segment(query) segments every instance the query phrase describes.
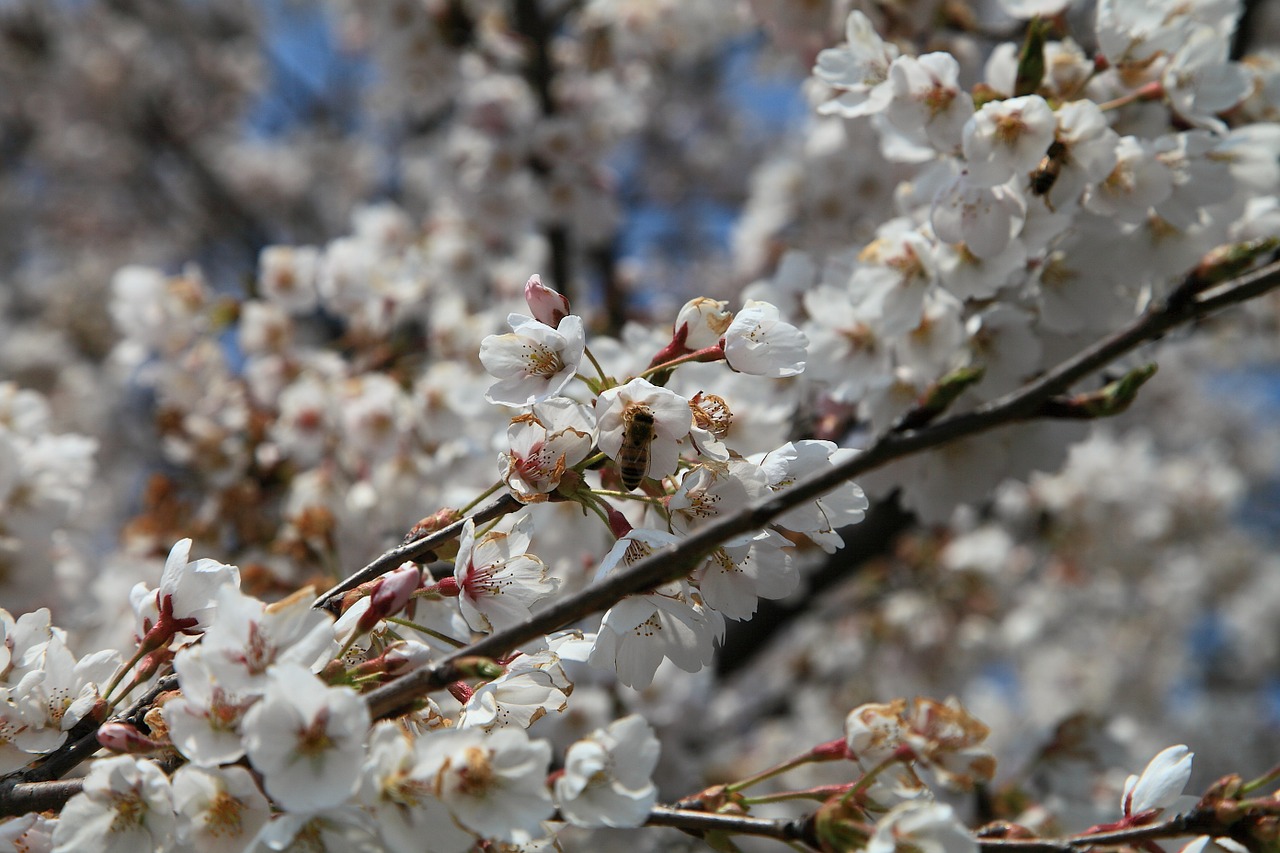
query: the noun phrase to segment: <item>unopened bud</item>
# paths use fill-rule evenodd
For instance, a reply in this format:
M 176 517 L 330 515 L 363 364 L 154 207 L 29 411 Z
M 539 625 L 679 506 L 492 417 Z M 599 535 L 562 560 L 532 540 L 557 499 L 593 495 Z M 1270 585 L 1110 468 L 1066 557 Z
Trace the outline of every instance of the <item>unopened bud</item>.
M 680 309 L 674 324 L 674 329 L 677 333 L 683 326 L 688 330 L 684 337 L 684 345 L 690 350 L 697 350 L 715 345 L 725 333 L 733 321 L 733 312 L 727 310 L 728 303 L 706 297 L 698 297 L 689 301 Z
M 404 541 L 406 543 L 418 540 L 445 528 L 458 521 L 463 517 L 460 511 L 455 508 L 446 507 L 439 510 L 435 513 L 422 519 L 415 524 L 406 535 Z
M 1127 410 L 1134 400 L 1139 390 L 1157 371 L 1157 365 L 1149 364 L 1134 369 L 1097 391 L 1061 398 L 1050 399 L 1041 406 L 1040 412 L 1041 416 L 1065 419 L 1091 419 L 1115 416 Z
M 633 528 L 624 515 L 610 504 L 606 503 L 599 504 L 604 508 L 608 517 L 609 525 L 611 531 L 617 539 L 622 539 L 632 532 Z
M 361 633 L 371 630 L 378 622 L 403 609 L 419 586 L 421 581 L 421 574 L 417 566 L 411 562 L 405 562 L 401 567 L 376 581 L 370 596 L 370 607 L 360 618 L 357 624 Z
M 1217 247 L 1206 254 L 1188 276 L 1186 281 L 1178 291 L 1188 291 L 1192 294 L 1200 292 L 1214 285 L 1235 277 L 1249 269 L 1258 259 L 1270 254 L 1280 247 L 1280 238 L 1261 238 Z
M 148 754 L 163 748 L 162 744 L 146 736 L 137 727 L 121 722 L 109 722 L 99 727 L 95 736 L 101 746 L 113 752 L 124 754 Z
M 865 815 L 857 805 L 841 796 L 833 796 L 821 805 L 814 815 L 814 829 L 823 850 L 855 850 L 864 848 L 870 836 L 865 824 Z
M 569 300 L 562 294 L 542 284 L 540 276 L 535 274 L 526 283 L 524 291 L 525 298 L 533 317 L 540 322 L 553 328 L 557 328 L 561 320 L 571 313 Z

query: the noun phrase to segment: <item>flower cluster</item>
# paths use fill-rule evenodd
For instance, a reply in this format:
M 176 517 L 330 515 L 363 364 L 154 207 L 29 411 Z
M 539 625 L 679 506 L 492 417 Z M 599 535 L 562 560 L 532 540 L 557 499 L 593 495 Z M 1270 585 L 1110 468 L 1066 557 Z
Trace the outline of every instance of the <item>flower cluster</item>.
M 21 93 L 3 134 L 48 188 L 35 212 L 88 246 L 94 232 L 112 248 L 85 266 L 49 231 L 0 297 L 0 368 L 23 382 L 0 381 L 0 584 L 17 617 L 0 610 L 0 771 L 21 782 L 104 747 L 65 807 L 0 822 L 0 841 L 26 850 L 271 849 L 539 849 L 661 820 L 691 809 L 727 822 L 777 798 L 821 802 L 807 827 L 830 849 L 977 851 L 978 837 L 932 789 L 985 787 L 986 837 L 1037 842 L 1059 832 L 1149 832 L 1181 810 L 1192 754 L 1172 746 L 1124 785 L 1116 739 L 1152 751 L 1192 724 L 1260 740 L 1280 652 L 1280 610 L 1269 549 L 1228 527 L 1278 457 L 1274 436 L 1250 434 L 1180 381 L 1138 401 L 1148 433 L 1084 435 L 1098 408 L 1061 396 L 1043 410 L 1063 416 L 964 439 L 858 479 L 937 529 L 896 538 L 864 531 L 878 561 L 839 553 L 871 502 L 852 482 L 787 508 L 761 529 L 719 542 L 681 573 L 569 619 L 560 605 L 682 548 L 717 522 L 771 502 L 883 436 L 992 403 L 1145 310 L 1232 276 L 1280 246 L 1277 60 L 1273 49 L 1235 59 L 1237 2 L 1097 2 L 1087 34 L 1068 0 L 1001 0 L 1002 13 L 928 4 L 877 15 L 834 4 L 613 1 L 567 4 L 329 0 L 342 55 L 378 63 L 356 100 L 291 139 L 238 138 L 236 104 L 248 90 L 243 34 L 263 25 L 223 0 L 168 11 L 91 1 L 75 7 L 21 2 L 0 12 L 0 82 Z M 698 290 L 658 263 L 623 256 L 622 208 L 691 188 L 713 199 L 748 199 L 733 234 L 735 270 L 697 252 Z M 803 141 L 754 138 L 704 104 L 708 72 L 736 85 L 747 18 L 763 26 L 758 58 L 814 68 Z M 67 200 L 62 178 L 151 174 L 167 189 L 191 184 L 243 229 L 258 272 L 239 298 L 221 263 L 228 233 L 178 215 L 158 224 L 145 180 L 103 202 Z M 1229 352 L 1275 355 L 1274 318 L 1262 310 L 1160 372 L 1185 378 Z M 377 578 L 316 601 L 316 592 L 399 541 L 434 540 Z M 1224 780 L 1211 801 L 1247 837 L 1250 785 Z M 150 68 L 149 29 L 168 32 L 168 13 L 185 22 L 181 52 Z M 336 221 L 377 183 L 398 199 L 357 209 L 345 235 Z M 795 791 L 744 792 L 787 771 L 808 774 Z M 676 318 L 670 329 L 622 321 L 621 309 Z M 1237 850 L 1235 840 L 1212 832 L 1185 851 Z M 379 698 L 419 679 L 432 682 L 392 709 Z M 996 752 L 1020 754 L 1023 767 L 993 781 Z M 786 601 L 766 626 L 740 630 L 767 601 Z M 1031 15 L 1020 46 L 992 36 Z M 378 144 L 338 136 L 344 124 L 372 128 Z M 318 242 L 261 248 L 267 231 Z M 709 282 L 756 280 L 732 299 Z M 14 220 L 30 190 L 0 195 Z M 838 759 L 839 783 L 807 766 Z M 81 303 L 77 284 L 111 280 Z

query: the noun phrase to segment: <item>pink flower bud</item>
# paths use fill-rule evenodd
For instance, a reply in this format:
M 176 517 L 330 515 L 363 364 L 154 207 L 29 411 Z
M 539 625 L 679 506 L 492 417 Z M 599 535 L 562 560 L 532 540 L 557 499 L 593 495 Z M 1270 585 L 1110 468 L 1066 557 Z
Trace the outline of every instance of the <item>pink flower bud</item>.
M 527 303 L 534 318 L 545 325 L 555 328 L 559 326 L 560 321 L 571 313 L 569 300 L 565 296 L 542 284 L 540 276 L 535 274 L 526 283 L 524 292 Z
M 121 722 L 110 722 L 99 727 L 96 737 L 100 745 L 113 752 L 125 754 L 145 754 L 157 751 L 162 748 L 161 744 L 143 734 L 137 727 Z
M 411 562 L 406 562 L 399 568 L 380 579 L 371 594 L 369 609 L 361 617 L 358 624 L 362 632 L 370 630 L 381 620 L 402 610 L 420 585 L 421 575 L 416 565 Z

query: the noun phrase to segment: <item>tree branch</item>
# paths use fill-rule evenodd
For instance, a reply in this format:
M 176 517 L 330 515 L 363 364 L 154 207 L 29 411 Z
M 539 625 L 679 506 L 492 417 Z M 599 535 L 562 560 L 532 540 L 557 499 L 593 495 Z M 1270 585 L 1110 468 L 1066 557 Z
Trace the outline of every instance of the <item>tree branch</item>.
M 900 458 L 1032 416 L 1046 400 L 1067 390 L 1075 382 L 1146 342 L 1155 340 L 1174 327 L 1260 295 L 1280 286 L 1280 262 L 1274 262 L 1175 306 L 1156 301 L 1126 327 L 1072 357 L 1020 389 L 963 414 L 945 418 L 923 428 L 884 434 L 866 449 L 839 464 L 799 481 L 796 485 L 698 529 L 677 544 L 667 546 L 579 592 L 561 600 L 522 623 L 494 633 L 434 664 L 414 671 L 367 694 L 367 702 L 375 719 L 407 711 L 418 697 L 459 679 L 456 663 L 464 657 L 500 658 L 519 646 L 566 627 L 587 616 L 607 608 L 628 595 L 640 593 L 688 574 L 706 554 L 727 540 L 761 528 L 791 508 L 817 498 L 846 481 Z
M 100 724 L 87 717 L 77 723 L 70 731 L 64 744 L 29 767 L 9 774 L 0 780 L 0 818 L 61 807 L 68 799 L 80 790 L 81 780 L 65 782 L 56 781 L 99 750 L 97 732 Z M 109 720 L 131 723 L 137 727 L 160 693 L 178 688 L 177 675 L 172 673 L 159 679 L 123 713 L 112 716 Z

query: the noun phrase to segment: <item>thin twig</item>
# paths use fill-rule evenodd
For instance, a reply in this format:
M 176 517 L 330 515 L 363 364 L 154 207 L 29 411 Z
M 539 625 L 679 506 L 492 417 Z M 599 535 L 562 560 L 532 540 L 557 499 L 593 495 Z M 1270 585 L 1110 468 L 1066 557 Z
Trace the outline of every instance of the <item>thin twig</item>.
M 398 567 L 405 561 L 419 559 L 429 554 L 441 545 L 459 536 L 468 517 L 476 524 L 481 524 L 514 511 L 522 506 L 511 494 L 507 492 L 471 515 L 427 536 L 403 544 L 384 553 L 367 565 L 318 597 L 312 606 L 316 608 L 325 608 L 338 596 Z
M 694 832 L 716 831 L 773 838 L 786 841 L 804 841 L 804 819 L 766 819 L 655 806 L 651 810 L 645 825 L 673 827 Z

